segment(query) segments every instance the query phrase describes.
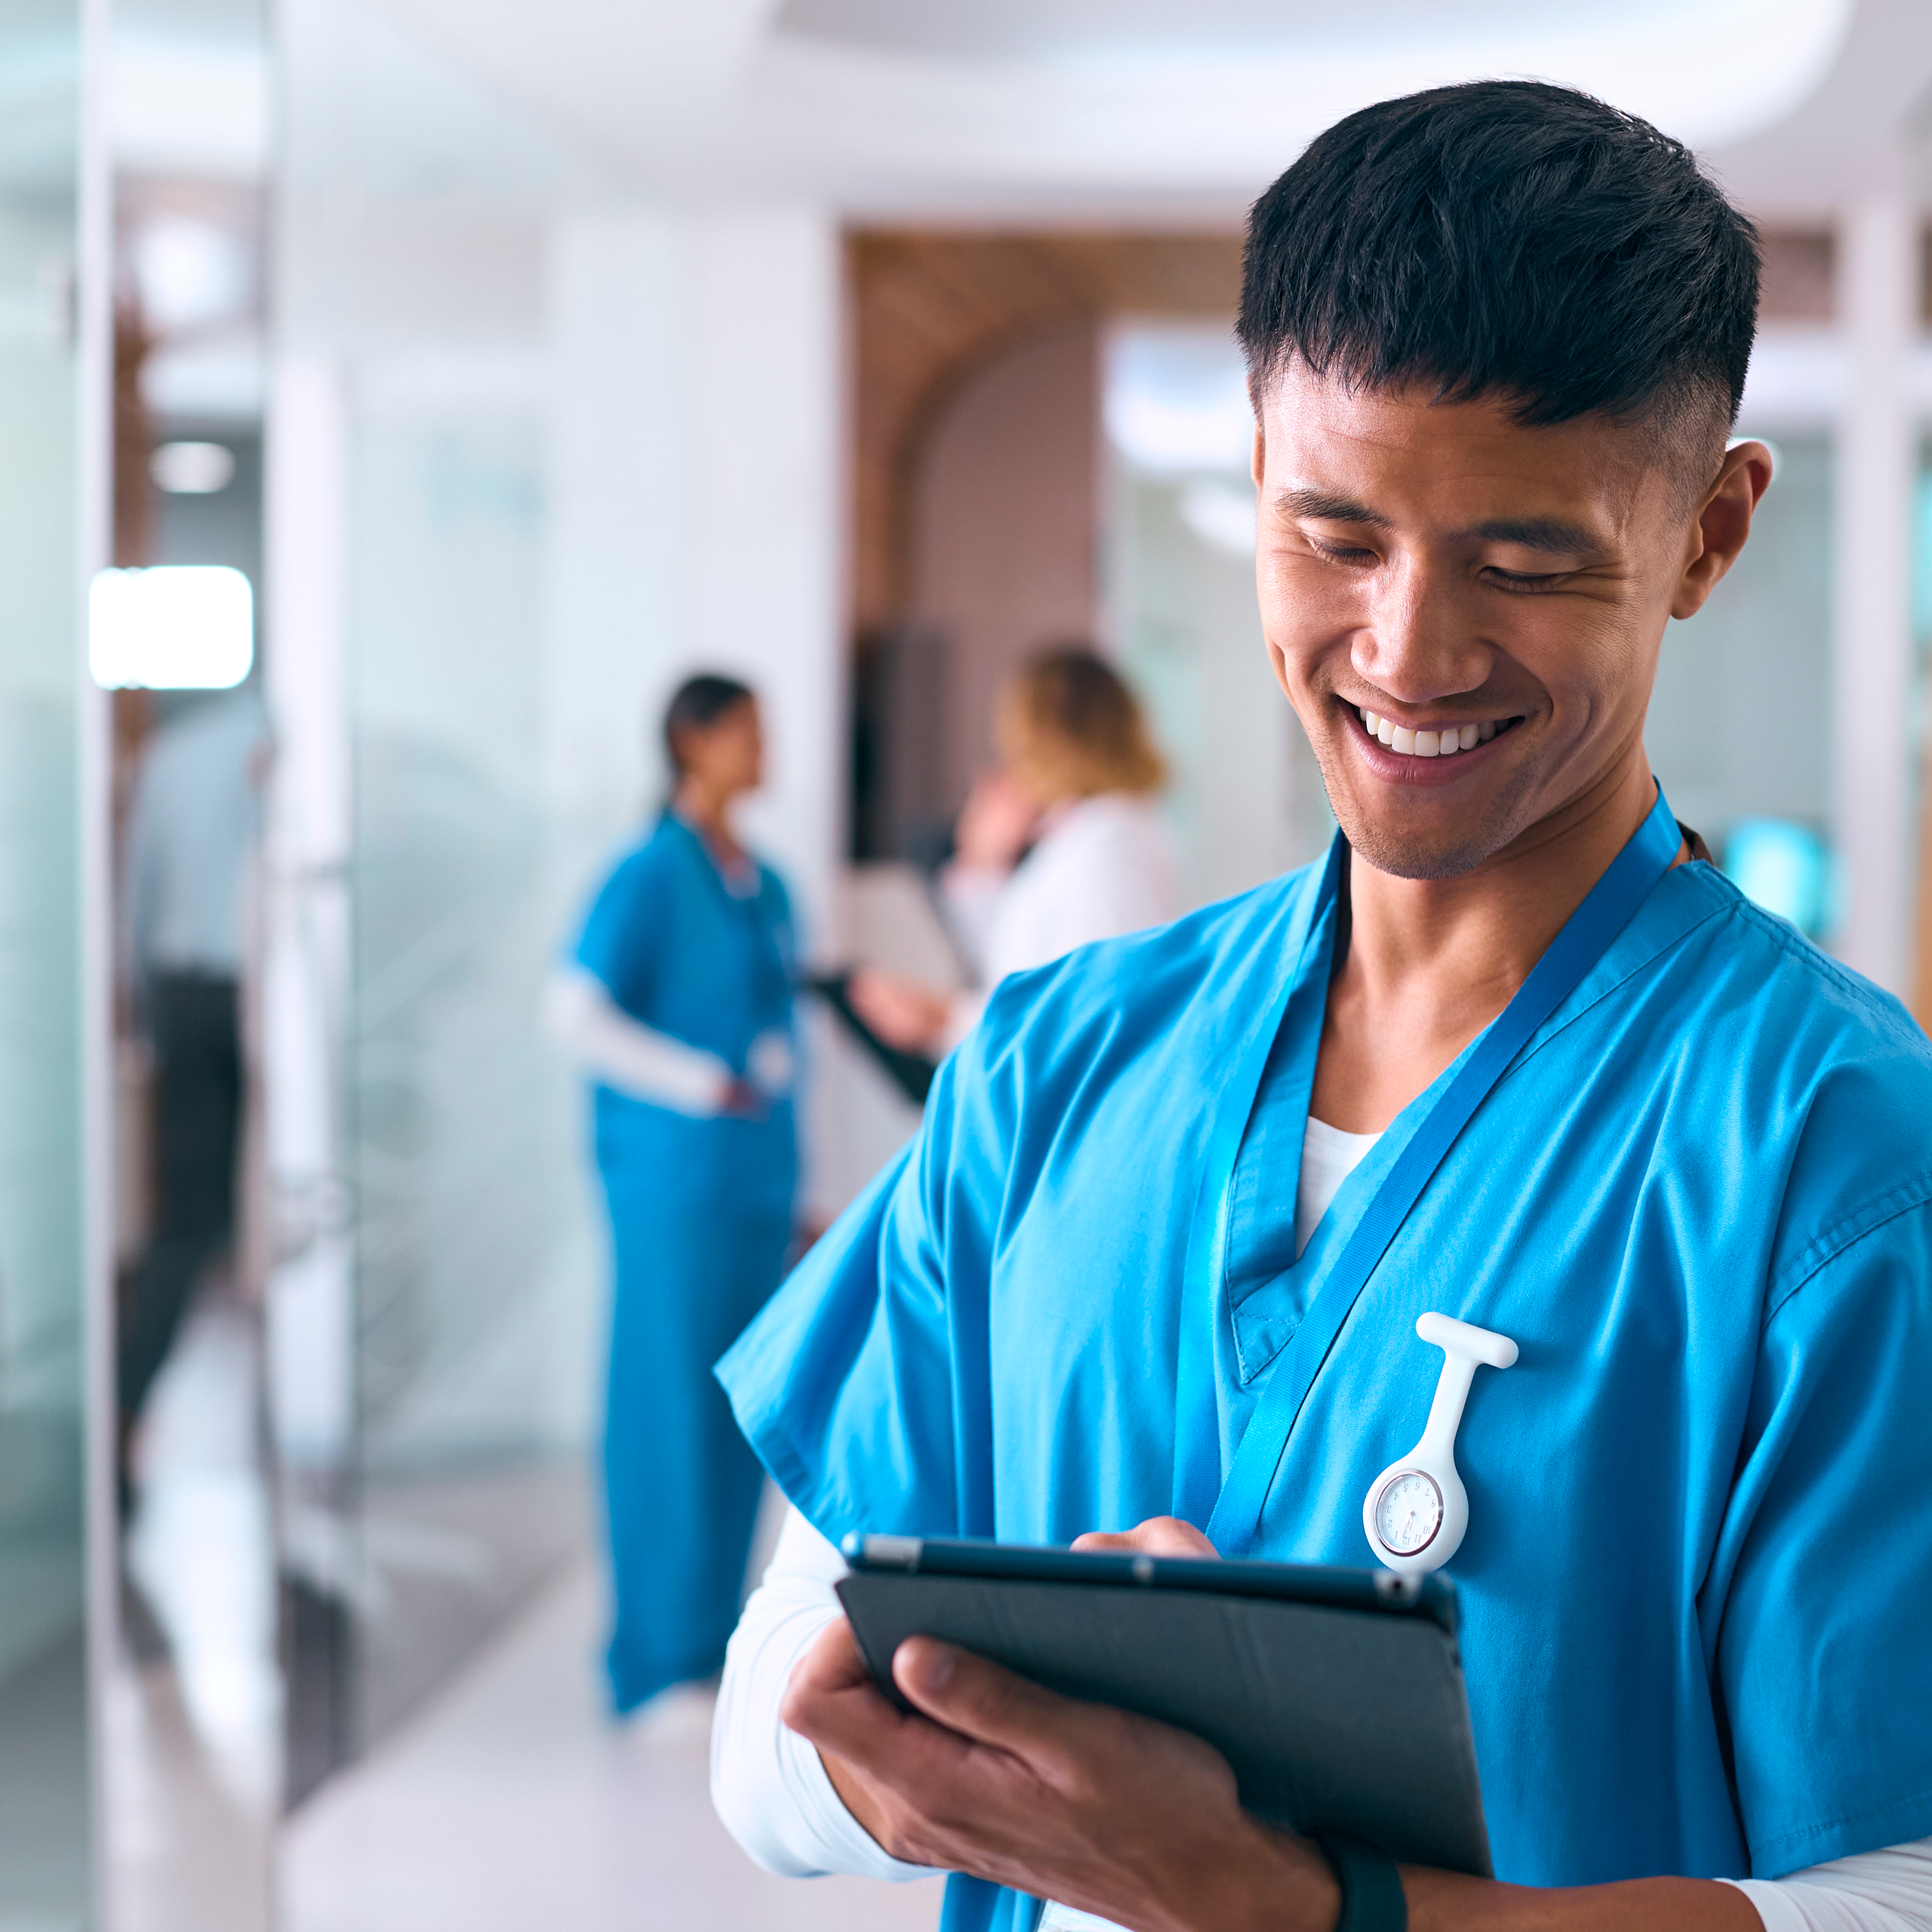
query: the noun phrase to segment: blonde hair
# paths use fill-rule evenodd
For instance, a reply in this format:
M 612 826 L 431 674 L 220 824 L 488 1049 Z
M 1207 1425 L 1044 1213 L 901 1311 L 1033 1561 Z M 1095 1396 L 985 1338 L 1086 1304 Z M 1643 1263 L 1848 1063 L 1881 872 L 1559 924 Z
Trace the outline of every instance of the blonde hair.
M 1056 802 L 1109 792 L 1152 793 L 1164 786 L 1168 771 L 1131 690 L 1109 664 L 1084 645 L 1050 648 L 1032 657 L 1001 692 L 995 731 L 1003 758 L 1016 777 L 1042 799 Z

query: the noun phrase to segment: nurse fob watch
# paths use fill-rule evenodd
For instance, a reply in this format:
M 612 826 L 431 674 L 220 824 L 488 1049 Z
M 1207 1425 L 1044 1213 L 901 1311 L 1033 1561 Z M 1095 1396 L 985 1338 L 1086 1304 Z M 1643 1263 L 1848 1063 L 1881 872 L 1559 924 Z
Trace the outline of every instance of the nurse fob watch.
M 1430 1572 L 1447 1563 L 1459 1548 L 1467 1525 L 1467 1496 L 1454 1462 L 1454 1442 L 1477 1366 L 1506 1369 L 1518 1360 L 1518 1346 L 1509 1338 L 1432 1311 L 1419 1318 L 1416 1331 L 1423 1340 L 1441 1349 L 1445 1357 L 1424 1434 L 1414 1448 L 1381 1472 L 1369 1487 L 1363 1506 L 1364 1529 L 1377 1558 L 1392 1571 L 1410 1576 Z

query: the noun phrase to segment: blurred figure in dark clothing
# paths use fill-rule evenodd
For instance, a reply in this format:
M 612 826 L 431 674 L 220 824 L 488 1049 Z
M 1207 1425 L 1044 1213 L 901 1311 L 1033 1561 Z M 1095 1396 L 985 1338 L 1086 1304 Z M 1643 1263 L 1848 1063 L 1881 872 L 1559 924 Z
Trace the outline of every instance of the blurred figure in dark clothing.
M 137 783 L 131 816 L 124 909 L 137 1013 L 154 1054 L 154 1222 L 123 1302 L 117 1347 L 119 1470 L 124 1508 L 129 1500 L 128 1452 L 146 1399 L 167 1358 L 204 1270 L 230 1246 L 234 1228 L 235 1177 L 242 1118 L 243 1072 L 240 1030 L 245 893 L 260 832 L 261 791 L 269 752 L 266 718 L 252 692 L 239 692 L 207 702 L 164 724 L 149 742 Z

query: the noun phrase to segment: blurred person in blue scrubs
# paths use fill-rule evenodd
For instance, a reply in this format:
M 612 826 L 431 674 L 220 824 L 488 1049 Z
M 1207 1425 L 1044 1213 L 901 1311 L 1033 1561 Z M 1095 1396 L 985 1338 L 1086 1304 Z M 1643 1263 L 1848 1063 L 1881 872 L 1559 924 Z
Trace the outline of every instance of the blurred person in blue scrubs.
M 594 1148 L 609 1211 L 614 1277 L 603 1462 L 614 1608 L 607 1666 L 613 1707 L 627 1714 L 666 1688 L 715 1675 L 739 1610 L 763 1477 L 709 1371 L 711 1363 L 766 1302 L 782 1277 L 792 1237 L 797 1159 L 792 1099 L 794 928 L 784 884 L 734 833 L 732 808 L 763 780 L 760 709 L 749 688 L 724 675 L 700 675 L 686 680 L 670 700 L 662 730 L 674 785 L 669 804 L 644 838 L 620 857 L 596 894 L 571 952 L 545 995 L 548 1030 L 593 1080 Z
M 919 1137 L 820 1241 L 719 1371 L 793 1513 L 732 1648 L 714 1739 L 714 1794 L 740 1841 L 777 1872 L 949 1872 L 945 1932 L 1926 1932 L 1932 1903 L 1932 1045 L 1904 1008 L 1742 894 L 1669 809 L 1643 737 L 1666 628 L 1700 608 L 1743 548 L 1772 464 L 1763 444 L 1729 441 L 1755 333 L 1758 238 L 1688 151 L 1644 122 L 1566 88 L 1492 81 L 1370 106 L 1320 135 L 1251 211 L 1239 323 L 1255 411 L 1260 627 L 1274 673 L 1318 759 L 1340 829 L 1324 861 L 1149 933 L 1087 947 L 1007 981 L 934 1082 Z M 1228 1764 L 1200 1741 L 1142 1718 L 1055 1696 L 964 1652 L 915 1637 L 891 1662 L 906 1712 L 874 1686 L 833 1594 L 840 1537 L 856 1531 L 1329 1564 L 1428 1564 L 1443 1515 L 1383 1521 L 1377 1506 L 1431 1414 L 1441 1358 L 1417 1331 L 1427 1314 L 1467 1321 L 1515 1344 L 1513 1366 L 1479 1371 L 1455 1439 L 1467 1531 L 1443 1530 L 1496 1878 L 1329 1849 L 1244 1814 Z
M 193 701 L 160 725 L 146 745 L 133 792 L 128 824 L 122 911 L 134 1017 L 152 1049 L 154 1226 L 122 1296 L 116 1343 L 120 1495 L 124 1512 L 133 1500 L 128 1463 L 135 1428 L 206 1270 L 232 1244 L 245 1088 L 241 1016 L 248 883 L 260 832 L 261 795 L 270 752 L 268 721 L 256 692 L 248 689 Z

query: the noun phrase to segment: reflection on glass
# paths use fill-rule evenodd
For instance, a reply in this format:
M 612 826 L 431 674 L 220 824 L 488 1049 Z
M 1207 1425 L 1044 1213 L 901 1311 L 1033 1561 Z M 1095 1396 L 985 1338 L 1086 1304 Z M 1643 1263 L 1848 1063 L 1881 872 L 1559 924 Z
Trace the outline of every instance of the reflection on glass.
M 112 1932 L 259 1932 L 272 1921 L 272 1858 L 281 1795 L 278 1636 L 260 1342 L 263 1235 L 259 1157 L 259 863 L 263 797 L 272 758 L 260 688 L 262 331 L 269 66 L 261 0 L 115 0 L 111 10 L 115 324 L 113 565 L 91 589 L 89 655 L 95 681 L 109 688 L 115 869 L 115 1421 L 119 1512 L 118 1642 L 107 1669 L 103 1909 Z
M 586 1538 L 585 1460 L 601 1266 L 581 1174 L 573 1083 L 537 1032 L 537 1006 L 552 947 L 612 828 L 568 823 L 558 802 L 571 777 L 545 736 L 563 669 L 547 651 L 549 421 L 544 286 L 552 200 L 576 166 L 462 72 L 370 12 L 294 0 L 280 14 L 288 117 L 279 308 L 278 496 L 270 497 L 275 574 L 326 585 L 340 618 L 295 651 L 273 629 L 265 654 L 288 782 L 278 807 L 269 978 L 276 1078 L 269 1157 L 279 1251 L 268 1292 L 273 1406 L 279 1449 L 292 1803 L 392 1730 Z M 343 772 L 343 816 L 300 777 L 325 766 Z M 341 478 L 317 514 L 295 500 L 324 474 Z M 297 1086 L 287 1071 L 306 1051 L 315 1073 Z
M 87 1919 L 89 1866 L 82 1497 L 82 1262 L 79 1028 L 76 363 L 71 322 L 77 233 L 79 21 L 72 0 L 11 0 L 0 12 L 0 1924 L 79 1928 Z

